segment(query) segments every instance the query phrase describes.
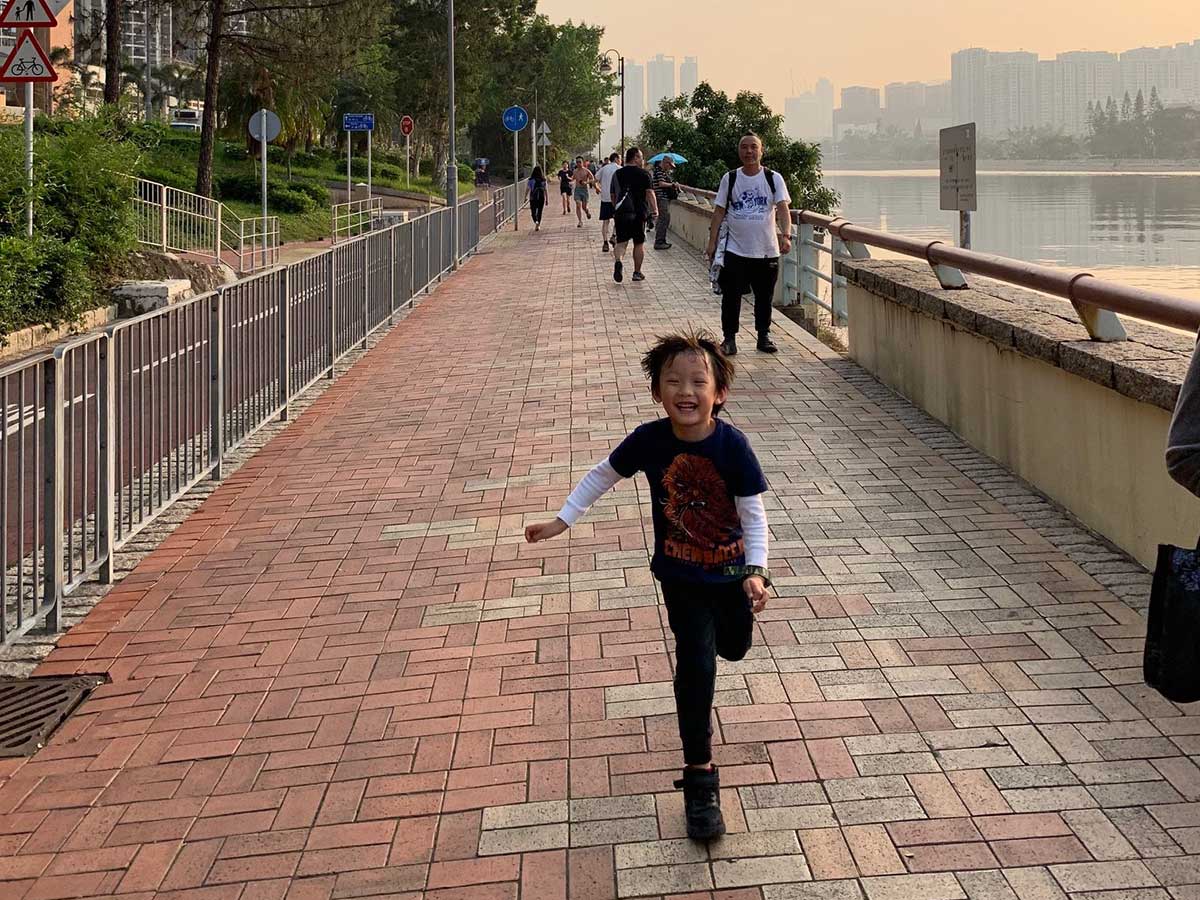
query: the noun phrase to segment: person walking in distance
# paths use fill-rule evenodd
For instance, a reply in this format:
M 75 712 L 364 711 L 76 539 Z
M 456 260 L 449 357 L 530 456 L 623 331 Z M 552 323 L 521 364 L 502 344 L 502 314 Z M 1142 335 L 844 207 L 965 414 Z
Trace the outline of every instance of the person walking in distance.
M 611 193 L 614 211 L 614 241 L 613 246 L 614 264 L 613 279 L 619 283 L 623 280 L 623 266 L 622 259 L 628 242 L 633 241 L 634 281 L 644 281 L 646 276 L 641 272 L 644 259 L 645 225 L 648 214 L 657 215 L 657 204 L 650 176 L 643 166 L 644 157 L 639 147 L 634 146 L 626 150 L 625 163 L 612 177 Z
M 598 175 L 600 198 L 599 218 L 601 223 L 603 244 L 601 251 L 607 253 L 610 248 L 609 234 L 614 217 L 613 206 L 611 194 L 613 176 L 620 168 L 618 153 L 614 152 L 599 171 Z
M 741 299 L 747 288 L 753 292 L 755 327 L 758 335 L 757 350 L 774 354 L 778 349 L 770 337 L 773 293 L 779 272 L 780 255 L 791 251 L 789 196 L 784 177 L 761 165 L 763 146 L 757 134 L 749 133 L 739 141 L 739 157 L 743 165 L 723 175 L 716 194 L 706 255 L 711 260 L 716 255 L 718 236 L 722 223 L 728 228 L 721 269 L 723 352 L 731 356 L 737 353 L 736 340 L 740 319 Z
M 585 163 L 583 157 L 577 157 L 576 164 L 572 177 L 574 188 L 573 198 L 575 203 L 576 213 L 578 222 L 577 227 L 582 228 L 583 219 L 585 215 L 590 221 L 591 217 L 589 207 L 589 195 L 591 188 L 595 181 L 595 177 Z
M 564 161 L 561 168 L 557 174 L 559 179 L 562 204 L 562 215 L 569 215 L 570 211 L 571 185 L 571 174 L 568 161 Z
M 535 166 L 527 183 L 527 198 L 529 205 L 531 217 L 534 224 L 535 231 L 539 230 L 543 212 L 547 197 L 547 183 L 540 166 Z
M 673 178 L 674 160 L 669 156 L 664 156 L 653 168 L 653 180 L 658 206 L 658 213 L 655 223 L 655 236 L 654 249 L 659 250 L 670 249 L 671 245 L 667 239 L 670 220 L 670 204 L 678 195 L 678 189 Z
M 649 484 L 654 530 L 653 574 L 659 581 L 675 643 L 674 694 L 685 767 L 674 787 L 683 789 L 687 835 L 695 840 L 708 840 L 725 833 L 719 790 L 719 771 L 713 763 L 711 718 L 716 676 L 716 655 L 733 662 L 742 659 L 752 646 L 754 617 L 768 602 L 768 525 L 763 498 L 769 487 L 746 435 L 717 417 L 729 396 L 734 365 L 719 352 L 715 336 L 701 333 L 662 336 L 642 359 L 653 399 L 664 407 L 666 417 L 640 425 L 578 483 L 554 520 L 527 525 L 524 537 L 532 543 L 558 536 L 579 520 L 594 503 L 621 480 L 644 471 Z

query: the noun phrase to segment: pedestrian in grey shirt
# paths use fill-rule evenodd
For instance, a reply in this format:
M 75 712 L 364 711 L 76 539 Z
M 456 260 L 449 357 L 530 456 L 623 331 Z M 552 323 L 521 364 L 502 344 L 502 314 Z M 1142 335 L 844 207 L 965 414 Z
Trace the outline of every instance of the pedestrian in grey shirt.
M 1200 344 L 1194 353 L 1181 388 L 1169 429 L 1166 454 L 1167 469 L 1171 477 L 1195 495 L 1200 496 Z

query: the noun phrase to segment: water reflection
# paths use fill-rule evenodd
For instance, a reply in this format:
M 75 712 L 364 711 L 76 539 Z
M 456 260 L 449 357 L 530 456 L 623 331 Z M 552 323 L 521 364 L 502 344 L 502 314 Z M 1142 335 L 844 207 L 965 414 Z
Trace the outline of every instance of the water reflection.
M 1097 173 L 979 173 L 980 210 L 974 216 L 973 233 L 975 248 L 1050 265 L 1086 269 L 1124 283 L 1174 292 L 1200 299 L 1200 173 L 1101 174 Z M 826 173 L 827 183 L 842 194 L 842 215 L 857 223 L 918 237 L 951 241 L 957 230 L 957 214 L 940 211 L 936 170 L 901 172 Z

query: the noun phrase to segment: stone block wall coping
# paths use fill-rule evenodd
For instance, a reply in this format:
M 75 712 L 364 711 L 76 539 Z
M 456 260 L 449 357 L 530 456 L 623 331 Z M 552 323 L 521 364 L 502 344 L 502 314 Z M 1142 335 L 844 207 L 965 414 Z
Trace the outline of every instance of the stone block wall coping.
M 967 290 L 943 290 L 927 265 L 901 260 L 838 261 L 837 270 L 847 281 L 880 298 L 894 302 L 987 339 L 1001 348 L 1013 350 L 1097 383 L 1133 399 L 1172 411 L 1196 343 L 1195 336 L 1125 317 L 1121 318 L 1130 340 L 1111 343 L 1092 341 L 1068 301 L 972 275 Z

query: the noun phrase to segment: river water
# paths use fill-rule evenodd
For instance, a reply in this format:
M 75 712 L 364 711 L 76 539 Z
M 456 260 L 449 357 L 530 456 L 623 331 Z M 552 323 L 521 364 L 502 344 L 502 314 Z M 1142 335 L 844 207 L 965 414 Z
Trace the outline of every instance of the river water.
M 978 178 L 979 209 L 973 217 L 973 248 L 1050 265 L 1086 270 L 1105 278 L 1200 299 L 1200 173 L 1162 173 L 980 172 Z M 842 195 L 840 214 L 858 224 L 921 238 L 957 241 L 957 213 L 940 211 L 937 170 L 906 171 L 827 171 L 824 181 Z

